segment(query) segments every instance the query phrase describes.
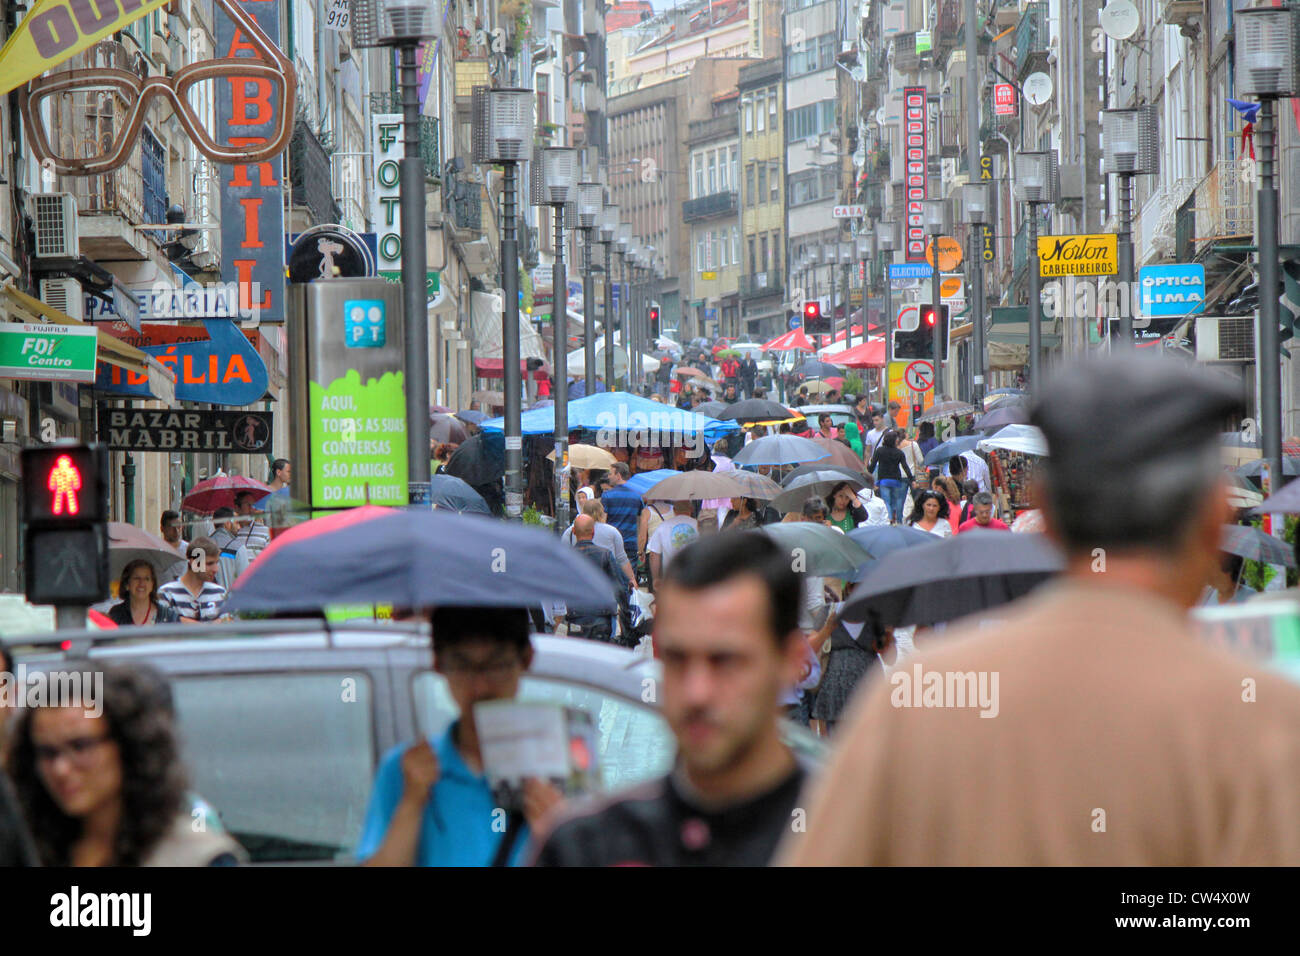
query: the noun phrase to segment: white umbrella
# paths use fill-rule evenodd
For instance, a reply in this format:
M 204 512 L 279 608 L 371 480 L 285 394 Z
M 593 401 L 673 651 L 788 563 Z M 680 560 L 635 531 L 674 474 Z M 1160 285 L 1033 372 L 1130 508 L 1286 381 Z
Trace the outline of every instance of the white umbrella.
M 1021 424 L 1013 424 L 1005 427 L 991 437 L 979 442 L 977 446 L 980 451 L 999 449 L 1039 456 L 1048 456 L 1047 442 L 1041 430 L 1034 426 Z
M 569 353 L 567 360 L 567 370 L 569 375 L 585 375 L 585 348 L 579 348 Z M 627 353 L 624 348 L 616 344 L 614 348 L 614 369 L 616 378 L 623 376 L 627 368 Z M 602 338 L 595 344 L 596 362 L 596 373 L 603 375 L 605 367 L 604 358 L 604 343 Z M 660 362 L 651 355 L 642 354 L 643 373 L 652 373 L 658 370 Z

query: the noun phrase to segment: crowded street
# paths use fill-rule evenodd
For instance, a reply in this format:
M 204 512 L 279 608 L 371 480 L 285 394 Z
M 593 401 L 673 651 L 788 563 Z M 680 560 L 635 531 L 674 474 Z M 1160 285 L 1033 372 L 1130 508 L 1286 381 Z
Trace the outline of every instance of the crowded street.
M 334 943 L 330 911 L 426 912 L 424 868 L 453 868 L 485 883 L 453 896 L 452 919 L 489 915 L 506 887 L 528 907 L 506 929 L 552 926 L 592 867 L 730 868 L 738 882 L 699 887 L 715 911 L 820 867 L 889 868 L 886 920 L 957 931 L 992 913 L 999 934 L 1030 941 L 1032 916 L 1061 936 L 1180 928 L 1221 937 L 1284 920 L 1272 872 L 1300 866 L 1300 415 L 1300 222 L 1293 150 L 1300 144 L 1300 8 L 1247 3 L 1104 0 L 826 0 L 0 0 L 0 851 L 0 868 L 25 874 L 7 911 L 20 931 L 189 940 L 196 898 L 241 934 L 265 925 L 276 943 Z M 621 880 L 638 912 L 662 903 Z

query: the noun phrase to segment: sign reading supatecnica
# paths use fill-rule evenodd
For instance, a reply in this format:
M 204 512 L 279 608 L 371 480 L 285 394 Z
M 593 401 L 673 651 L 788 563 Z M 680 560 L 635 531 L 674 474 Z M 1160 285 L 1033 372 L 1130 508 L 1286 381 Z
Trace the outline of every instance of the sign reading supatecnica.
M 363 384 L 359 372 L 354 369 L 325 385 L 310 381 L 311 489 L 312 507 L 339 508 L 368 504 L 406 505 L 408 497 L 406 418 L 404 380 L 401 372 L 388 372 Z
M 0 323 L 0 378 L 54 380 L 90 383 L 95 381 L 98 339 L 96 330 L 90 327 L 8 323 Z

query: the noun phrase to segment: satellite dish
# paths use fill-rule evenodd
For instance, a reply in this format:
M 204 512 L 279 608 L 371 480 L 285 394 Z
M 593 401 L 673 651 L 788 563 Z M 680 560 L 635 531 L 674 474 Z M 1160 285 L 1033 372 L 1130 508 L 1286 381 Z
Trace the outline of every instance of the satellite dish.
M 1031 74 L 1025 79 L 1022 89 L 1024 97 L 1031 105 L 1039 106 L 1047 102 L 1053 94 L 1053 84 L 1049 75 L 1043 72 L 1036 72 Z
M 886 126 L 886 112 L 885 107 L 881 106 L 876 112 L 875 116 L 876 122 L 879 126 Z
M 1130 0 L 1112 0 L 1099 12 L 1099 19 L 1103 32 L 1110 38 L 1117 41 L 1125 40 L 1134 35 L 1139 25 L 1139 13 L 1135 4 Z

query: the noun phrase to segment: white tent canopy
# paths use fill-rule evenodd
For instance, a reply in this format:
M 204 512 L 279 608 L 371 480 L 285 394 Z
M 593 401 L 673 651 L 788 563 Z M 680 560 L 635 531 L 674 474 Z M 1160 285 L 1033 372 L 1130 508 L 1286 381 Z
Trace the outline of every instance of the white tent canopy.
M 489 293 L 471 292 L 471 325 L 475 358 L 502 358 L 502 309 L 500 297 Z M 520 331 L 520 359 L 536 358 L 546 362 L 549 358 L 541 337 L 528 321 L 521 321 L 519 325 Z
M 569 353 L 567 360 L 567 369 L 569 375 L 585 375 L 585 349 L 579 348 Z M 614 376 L 618 378 L 626 374 L 628 361 L 626 350 L 616 343 L 614 349 Z M 605 367 L 605 346 L 603 338 L 598 340 L 595 347 L 596 359 L 596 373 L 602 375 Z M 642 354 L 642 373 L 652 373 L 658 370 L 660 362 L 652 356 Z
M 985 451 L 999 449 L 1039 456 L 1046 456 L 1048 452 L 1047 442 L 1041 430 L 1034 426 L 1022 424 L 1009 424 L 993 436 L 978 443 L 978 450 Z

